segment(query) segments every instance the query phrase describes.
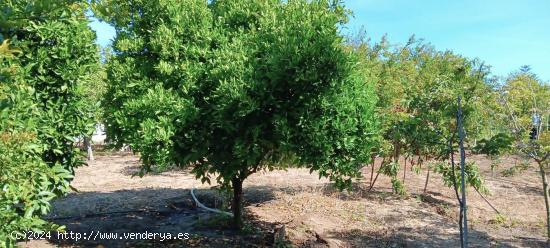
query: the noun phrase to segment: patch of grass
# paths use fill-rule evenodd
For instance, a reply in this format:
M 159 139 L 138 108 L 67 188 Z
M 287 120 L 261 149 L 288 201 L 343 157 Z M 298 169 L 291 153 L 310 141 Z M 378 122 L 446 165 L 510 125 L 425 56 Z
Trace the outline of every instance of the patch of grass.
M 417 201 L 422 202 L 426 202 L 426 198 L 425 195 L 421 194 L 419 194 L 414 197 Z
M 240 230 L 240 234 L 245 235 L 254 235 L 262 233 L 260 232 L 262 231 L 257 228 L 255 228 L 253 224 L 245 222 L 241 231 Z
M 496 214 L 493 219 L 489 220 L 488 223 L 494 225 L 503 227 L 508 228 L 512 228 L 517 226 L 521 224 L 521 222 L 520 221 L 504 215 L 500 214 Z
M 292 241 L 286 240 L 277 240 L 276 242 L 275 240 L 274 247 L 279 248 L 289 248 L 294 247 L 292 243 L 290 242 Z
M 454 211 L 446 204 L 439 204 L 441 205 L 436 205 L 436 212 L 441 215 L 451 217 L 449 216 L 454 216 Z
M 497 158 L 497 159 L 492 160 L 490 166 L 492 174 L 493 177 L 497 168 L 498 169 L 500 167 L 501 163 L 501 159 Z
M 514 227 L 518 226 L 522 224 L 521 221 L 520 221 L 516 219 L 511 219 L 509 226 L 510 227 Z
M 538 228 L 544 231 L 546 231 L 546 223 L 544 219 L 542 218 L 538 220 L 536 225 L 537 227 Z
M 501 214 L 496 214 L 494 218 L 490 220 L 489 221 L 490 224 L 501 226 L 506 226 L 507 221 L 507 217 Z
M 217 214 L 209 217 L 208 218 L 198 219 L 195 224 L 195 227 L 201 229 L 227 230 L 233 230 L 232 222 L 233 220 L 231 216 L 221 214 Z M 245 222 L 242 229 L 237 234 L 244 235 L 256 235 L 261 234 L 261 230 L 253 225 L 253 223 Z
M 480 224 L 480 220 L 479 217 L 477 218 L 473 218 L 468 220 L 469 224 L 472 226 Z
M 199 218 L 195 223 L 195 227 L 199 228 L 216 229 L 227 229 L 231 227 L 232 217 L 225 215 L 221 214 L 217 214 L 204 219 Z

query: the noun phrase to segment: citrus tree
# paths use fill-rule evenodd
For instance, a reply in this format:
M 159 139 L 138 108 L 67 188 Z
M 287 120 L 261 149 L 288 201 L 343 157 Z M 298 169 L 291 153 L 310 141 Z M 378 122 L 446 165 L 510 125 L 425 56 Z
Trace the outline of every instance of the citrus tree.
M 50 167 L 40 158 L 44 149 L 44 145 L 37 137 L 39 128 L 37 124 L 39 117 L 39 111 L 33 100 L 34 91 L 32 87 L 23 82 L 23 71 L 16 61 L 16 56 L 22 51 L 9 48 L 9 42 L 5 39 L 0 49 L 0 79 L 1 83 L 0 88 L 0 190 L 0 240 L 0 247 L 12 247 L 14 240 L 10 233 L 15 232 L 22 232 L 28 230 L 41 230 L 54 227 L 39 218 L 40 213 L 45 213 L 49 207 L 48 202 L 55 196 L 52 192 L 54 188 L 49 179 L 65 181 L 71 176 L 64 171 L 62 167 Z
M 94 44 L 95 34 L 89 29 L 85 15 L 88 3 L 76 1 L 30 1 L 8 0 L 2 2 L 2 10 L 0 19 L 0 124 L 0 246 L 12 246 L 15 241 L 11 233 L 31 230 L 44 231 L 59 227 L 41 220 L 41 216 L 49 211 L 50 206 L 49 201 L 55 197 L 67 193 L 73 174 L 73 168 L 84 163 L 80 151 L 73 146 L 74 138 L 88 133 L 93 124 L 92 115 L 87 109 L 82 93 L 82 85 L 92 72 L 98 58 L 97 49 Z
M 87 107 L 84 100 L 83 84 L 94 71 L 98 63 L 98 47 L 94 44 L 95 34 L 88 26 L 88 20 L 85 14 L 87 6 L 86 1 L 57 1 L 45 0 L 41 1 L 8 1 L 5 7 L 9 9 L 0 20 L 7 20 L 3 23 L 12 27 L 3 30 L 2 34 L 4 38 L 11 38 L 11 44 L 24 52 L 18 58 L 21 64 L 26 69 L 24 80 L 35 89 L 36 102 L 40 110 L 44 114 L 40 121 L 39 126 L 49 127 L 41 129 L 38 135 L 49 147 L 42 156 L 49 165 L 62 164 L 69 172 L 76 166 L 83 164 L 78 150 L 73 146 L 74 138 L 84 133 L 88 133 L 93 127 L 93 112 L 85 111 Z
M 283 1 L 275 0 L 253 1 L 208 1 L 197 0 L 175 1 L 166 0 L 148 1 L 133 0 L 129 1 L 100 1 L 96 3 L 96 12 L 117 29 L 117 37 L 114 42 L 114 56 L 109 64 L 109 88 L 106 98 L 106 118 L 108 135 L 117 142 L 130 144 L 141 156 L 144 171 L 172 166 L 191 166 L 194 174 L 205 183 L 214 179 L 221 185 L 233 190 L 232 209 L 236 228 L 242 227 L 242 185 L 246 178 L 258 171 L 284 167 L 291 163 L 309 168 L 330 179 L 341 187 L 349 186 L 354 178 L 358 177 L 361 163 L 369 160 L 368 152 L 372 147 L 371 139 L 375 134 L 374 106 L 376 99 L 372 88 L 357 69 L 357 60 L 352 52 L 346 50 L 338 29 L 346 20 L 346 12 L 342 5 L 334 1 Z

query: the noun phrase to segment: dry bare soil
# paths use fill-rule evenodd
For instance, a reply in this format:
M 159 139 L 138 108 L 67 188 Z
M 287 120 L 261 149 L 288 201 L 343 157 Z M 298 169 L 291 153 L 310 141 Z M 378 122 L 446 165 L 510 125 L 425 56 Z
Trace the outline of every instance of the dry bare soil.
M 197 197 L 209 207 L 223 208 L 228 205 L 223 194 L 197 180 L 186 170 L 178 170 L 139 177 L 131 177 L 139 168 L 139 158 L 127 153 L 116 153 L 97 156 L 96 160 L 77 170 L 73 185 L 78 191 L 56 200 L 48 220 L 66 226 L 67 231 L 90 235 L 92 231 L 96 233 L 172 233 L 190 233 L 189 239 L 153 240 L 108 239 L 71 240 L 54 238 L 47 240 L 35 240 L 19 243 L 24 247 L 266 247 L 274 246 L 323 247 L 459 247 L 459 235 L 457 225 L 458 206 L 453 190 L 443 185 L 441 177 L 432 172 L 425 195 L 423 191 L 426 174 L 426 167 L 418 175 L 408 170 L 405 181 L 407 196 L 392 195 L 389 178 L 381 175 L 372 191 L 368 191 L 370 168 L 364 168 L 364 179 L 356 183 L 352 192 L 339 192 L 331 187 L 329 182 L 303 169 L 257 173 L 245 182 L 245 192 L 247 220 L 245 231 L 237 233 L 227 228 L 227 219 L 195 207 L 189 191 L 196 186 Z M 467 159 L 477 161 L 486 180 L 486 184 L 491 193 L 486 198 L 501 212 L 500 216 L 473 190 L 468 190 L 468 218 L 470 226 L 469 240 L 471 247 L 545 247 L 544 208 L 540 179 L 536 168 L 533 164 L 512 176 L 503 176 L 502 172 L 521 162 L 519 158 L 511 157 L 505 158 L 495 173 L 491 172 L 489 159 L 479 156 L 471 156 Z

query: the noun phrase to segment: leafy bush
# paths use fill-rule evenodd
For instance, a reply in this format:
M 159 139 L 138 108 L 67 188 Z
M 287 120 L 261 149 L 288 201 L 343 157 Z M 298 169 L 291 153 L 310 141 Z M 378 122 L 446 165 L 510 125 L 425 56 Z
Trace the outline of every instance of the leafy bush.
M 61 188 L 54 182 L 68 182 L 73 176 L 60 165 L 50 166 L 43 161 L 41 156 L 46 146 L 37 137 L 37 120 L 34 116 L 30 117 L 28 112 L 36 112 L 36 108 L 32 100 L 32 89 L 25 84 L 11 87 L 4 87 L 0 92 L 0 150 L 0 240 L 4 246 L 11 246 L 14 241 L 11 235 L 14 231 L 19 233 L 30 230 L 38 232 L 60 228 L 56 225 L 48 223 L 39 217 L 50 210 L 50 202 L 56 195 L 52 192 L 57 192 Z
M 84 163 L 80 151 L 74 147 L 74 138 L 89 133 L 93 127 L 93 112 L 83 99 L 82 85 L 88 80 L 98 64 L 98 52 L 94 41 L 95 35 L 87 25 L 88 21 L 85 15 L 87 5 L 85 1 L 23 1 L 16 0 L 3 2 L 0 14 L 0 65 L 0 245 L 11 247 L 15 242 L 9 233 L 30 230 L 41 231 L 61 228 L 39 218 L 50 210 L 50 200 L 67 192 L 73 175 L 73 168 Z
M 482 193 L 489 193 L 489 191 L 485 186 L 483 178 L 480 173 L 479 168 L 475 162 L 467 162 L 465 165 L 465 182 L 466 186 L 470 186 L 476 189 Z M 435 163 L 434 170 L 442 175 L 444 183 L 447 187 L 453 187 L 453 185 L 461 185 L 461 175 L 460 166 L 455 166 L 455 170 L 453 175 L 452 167 L 449 163 L 441 162 Z M 458 187 L 458 190 L 461 190 L 461 187 Z M 453 182 L 453 178 L 456 180 Z
M 72 0 L 56 1 L 42 0 L 44 1 L 10 1 L 6 8 L 10 9 L 3 18 L 18 20 L 11 28 L 3 30 L 2 35 L 7 38 L 11 36 L 11 44 L 15 47 L 22 50 L 22 54 L 18 57 L 19 63 L 25 71 L 22 80 L 34 89 L 35 100 L 40 112 L 38 137 L 47 146 L 42 155 L 43 159 L 52 167 L 59 163 L 70 172 L 75 167 L 83 164 L 78 150 L 73 146 L 75 137 L 93 131 L 93 112 L 89 111 L 90 106 L 84 101 L 83 88 L 84 83 L 95 70 L 99 63 L 98 48 L 94 43 L 95 33 L 87 26 L 88 22 L 85 12 L 87 7 L 85 0 L 81 2 Z
M 397 178 L 397 174 L 400 168 L 400 167 L 399 163 L 395 162 L 389 162 L 391 163 L 386 163 L 381 165 L 380 172 L 385 175 L 391 177 L 392 191 L 400 195 L 405 195 L 406 191 L 403 183 L 398 179 Z
M 18 50 L 10 49 L 8 41 L 5 39 L 0 49 L 0 78 L 2 83 L 0 87 L 0 224 L 0 247 L 12 246 L 14 241 L 10 234 L 29 230 L 42 231 L 58 227 L 40 219 L 40 214 L 45 214 L 50 208 L 49 202 L 54 196 L 55 185 L 51 182 L 69 180 L 72 176 L 61 167 L 50 167 L 41 158 L 45 148 L 44 144 L 38 139 L 38 121 L 40 117 L 39 111 L 33 100 L 35 90 L 23 81 L 23 71 L 17 62 L 16 55 L 22 52 Z
M 485 154 L 493 158 L 501 155 L 506 152 L 511 150 L 513 143 L 513 138 L 508 135 L 504 133 L 500 133 L 488 139 L 481 139 L 476 145 L 473 149 L 474 152 L 480 154 Z

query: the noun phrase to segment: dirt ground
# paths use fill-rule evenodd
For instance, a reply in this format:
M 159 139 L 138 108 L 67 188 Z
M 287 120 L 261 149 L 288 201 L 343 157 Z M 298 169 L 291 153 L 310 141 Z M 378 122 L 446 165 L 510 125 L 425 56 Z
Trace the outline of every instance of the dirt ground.
M 247 222 L 244 233 L 236 233 L 227 228 L 227 218 L 196 208 L 190 194 L 190 189 L 196 188 L 197 197 L 209 207 L 223 208 L 227 205 L 222 194 L 197 180 L 186 169 L 147 175 L 143 178 L 131 176 L 139 170 L 139 158 L 127 153 L 96 155 L 96 160 L 77 170 L 73 185 L 78 191 L 56 200 L 51 213 L 47 218 L 55 223 L 66 226 L 66 231 L 91 236 L 84 240 L 54 238 L 47 240 L 35 240 L 19 243 L 24 247 L 265 247 L 273 246 L 324 247 L 459 247 L 458 216 L 458 206 L 453 190 L 443 185 L 441 177 L 435 173 L 431 173 L 426 195 L 422 194 L 426 175 L 426 168 L 417 174 L 407 169 L 405 184 L 407 196 L 396 196 L 391 193 L 390 179 L 381 174 L 372 191 L 368 191 L 370 168 L 364 168 L 364 179 L 356 183 L 352 192 L 337 192 L 326 179 L 320 179 L 316 173 L 310 174 L 308 170 L 298 169 L 257 173 L 245 182 L 245 193 Z M 467 159 L 478 161 L 490 193 L 486 198 L 501 214 L 497 214 L 480 196 L 476 191 L 468 190 L 468 219 L 470 226 L 469 242 L 471 247 L 546 247 L 544 208 L 540 179 L 534 163 L 514 175 L 503 176 L 503 172 L 510 171 L 510 167 L 520 164 L 522 160 L 514 157 L 506 157 L 493 175 L 490 168 L 491 161 L 481 156 L 471 156 Z M 130 233 L 190 233 L 188 239 L 152 240 L 112 239 L 91 239 L 92 233 Z

